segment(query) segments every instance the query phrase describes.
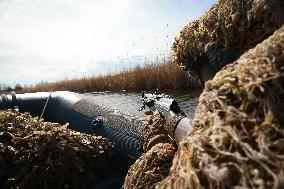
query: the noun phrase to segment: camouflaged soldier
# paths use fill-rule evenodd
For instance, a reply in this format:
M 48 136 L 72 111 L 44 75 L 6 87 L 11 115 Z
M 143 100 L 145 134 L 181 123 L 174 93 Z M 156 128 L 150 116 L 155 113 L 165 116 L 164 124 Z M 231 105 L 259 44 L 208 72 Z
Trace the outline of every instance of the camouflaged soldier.
M 177 149 L 176 143 L 174 139 L 174 131 L 177 126 L 179 122 L 183 117 L 181 116 L 176 116 L 166 122 L 162 118 L 160 114 L 156 111 L 153 115 L 149 116 L 148 123 L 145 127 L 145 141 L 143 147 L 144 152 L 140 158 L 131 166 L 126 177 L 124 185 L 124 189 L 137 189 L 154 188 L 157 183 L 161 181 L 167 176 L 168 176 L 174 155 Z

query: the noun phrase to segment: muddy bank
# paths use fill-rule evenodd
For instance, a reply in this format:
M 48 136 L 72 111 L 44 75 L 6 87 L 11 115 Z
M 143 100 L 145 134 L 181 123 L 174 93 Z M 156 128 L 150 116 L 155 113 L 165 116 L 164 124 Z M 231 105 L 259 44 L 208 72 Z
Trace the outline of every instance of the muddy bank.
M 232 62 L 239 58 L 241 54 L 254 47 L 272 34 L 276 30 L 280 28 L 284 23 L 284 0 L 248 0 L 244 1 L 238 0 L 223 0 L 218 3 L 220 4 L 215 5 L 199 19 L 192 22 L 185 26 L 176 39 L 173 45 L 174 62 L 184 68 L 194 71 L 205 80 L 212 78 L 217 71 L 227 64 Z
M 179 145 L 179 150 L 174 159 L 170 175 L 158 185 L 158 188 L 230 188 L 234 187 L 257 188 L 284 188 L 283 174 L 284 164 L 284 141 L 283 143 L 284 133 L 283 125 L 284 90 L 284 26 L 272 36 L 243 55 L 238 60 L 222 69 L 214 78 L 213 80 L 206 83 L 204 91 L 200 97 L 195 117 L 192 123 L 193 129 L 183 141 Z

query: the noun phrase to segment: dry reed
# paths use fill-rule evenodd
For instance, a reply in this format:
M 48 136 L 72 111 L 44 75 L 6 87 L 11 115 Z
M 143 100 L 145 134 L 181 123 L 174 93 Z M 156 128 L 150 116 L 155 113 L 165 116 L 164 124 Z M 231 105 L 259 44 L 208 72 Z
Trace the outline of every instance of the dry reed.
M 170 61 L 165 61 L 161 64 L 149 63 L 142 66 L 137 65 L 135 68 L 123 71 L 116 73 L 103 76 L 92 77 L 88 78 L 86 77 L 79 79 L 68 79 L 52 83 L 44 83 L 38 84 L 33 87 L 25 88 L 23 92 L 53 91 L 60 90 L 67 90 L 77 92 L 109 91 L 120 91 L 124 90 L 129 91 L 139 91 L 143 90 L 164 89 L 184 89 L 198 86 L 188 75 L 188 74 L 180 69 L 180 68 Z
M 202 64 L 210 64 L 215 68 L 219 70 L 225 65 L 234 61 L 242 54 L 249 49 L 254 47 L 272 34 L 276 30 L 280 28 L 284 23 L 284 0 L 219 0 L 219 3 L 215 5 L 199 19 L 189 23 L 188 25 L 183 28 L 173 45 L 173 53 L 174 61 L 181 66 L 198 72 Z
M 21 113 L 17 110 L 0 111 L 0 188 L 4 189 L 11 188 L 19 188 L 23 189 L 30 188 L 42 188 L 49 189 L 70 188 L 74 189 L 79 188 L 85 188 L 97 181 L 100 177 L 104 177 L 108 172 L 109 159 L 113 152 L 113 144 L 106 139 L 73 131 L 66 126 L 54 123 L 44 122 L 36 117 L 33 117 L 27 113 Z
M 192 123 L 192 130 L 184 140 L 179 145 L 179 150 L 174 159 L 170 175 L 158 185 L 158 189 L 175 188 L 201 189 L 208 188 L 212 189 L 219 188 L 264 188 L 275 189 L 284 187 L 284 131 L 283 127 L 284 121 L 283 117 L 284 97 L 284 25 L 280 30 L 276 31 L 272 36 L 243 55 L 235 62 L 225 67 L 215 76 L 213 80 L 206 83 L 204 91 L 200 97 L 199 102 L 194 119 Z

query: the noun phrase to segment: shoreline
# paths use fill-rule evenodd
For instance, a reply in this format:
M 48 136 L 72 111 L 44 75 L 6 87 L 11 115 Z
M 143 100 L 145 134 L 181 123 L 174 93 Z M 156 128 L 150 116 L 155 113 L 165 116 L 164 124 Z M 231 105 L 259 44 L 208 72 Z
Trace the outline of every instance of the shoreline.
M 134 92 L 140 92 L 143 90 L 149 91 L 158 89 L 161 90 L 179 90 L 195 88 L 200 88 L 200 86 L 196 80 L 188 75 L 189 74 L 180 69 L 177 65 L 170 61 L 166 61 L 159 64 L 147 63 L 143 66 L 136 66 L 135 68 L 116 73 L 103 76 L 92 77 L 88 78 L 74 79 L 69 79 L 56 82 L 52 83 L 41 83 L 31 87 L 25 88 L 21 91 L 26 92 L 31 92 L 67 90 L 70 91 L 83 93 L 99 91 L 110 91 L 117 92 L 121 91 Z

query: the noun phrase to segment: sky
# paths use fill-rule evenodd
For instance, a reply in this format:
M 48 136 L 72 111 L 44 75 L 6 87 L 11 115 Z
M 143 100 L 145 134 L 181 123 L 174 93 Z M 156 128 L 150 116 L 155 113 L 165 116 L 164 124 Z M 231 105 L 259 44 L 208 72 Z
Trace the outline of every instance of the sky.
M 0 82 L 12 86 L 18 83 L 22 85 L 31 85 L 46 81 L 51 82 L 67 78 L 75 78 L 93 76 L 113 72 L 139 64 L 169 55 L 172 42 L 186 24 L 199 17 L 213 5 L 218 0 L 79 0 L 0 0 Z

